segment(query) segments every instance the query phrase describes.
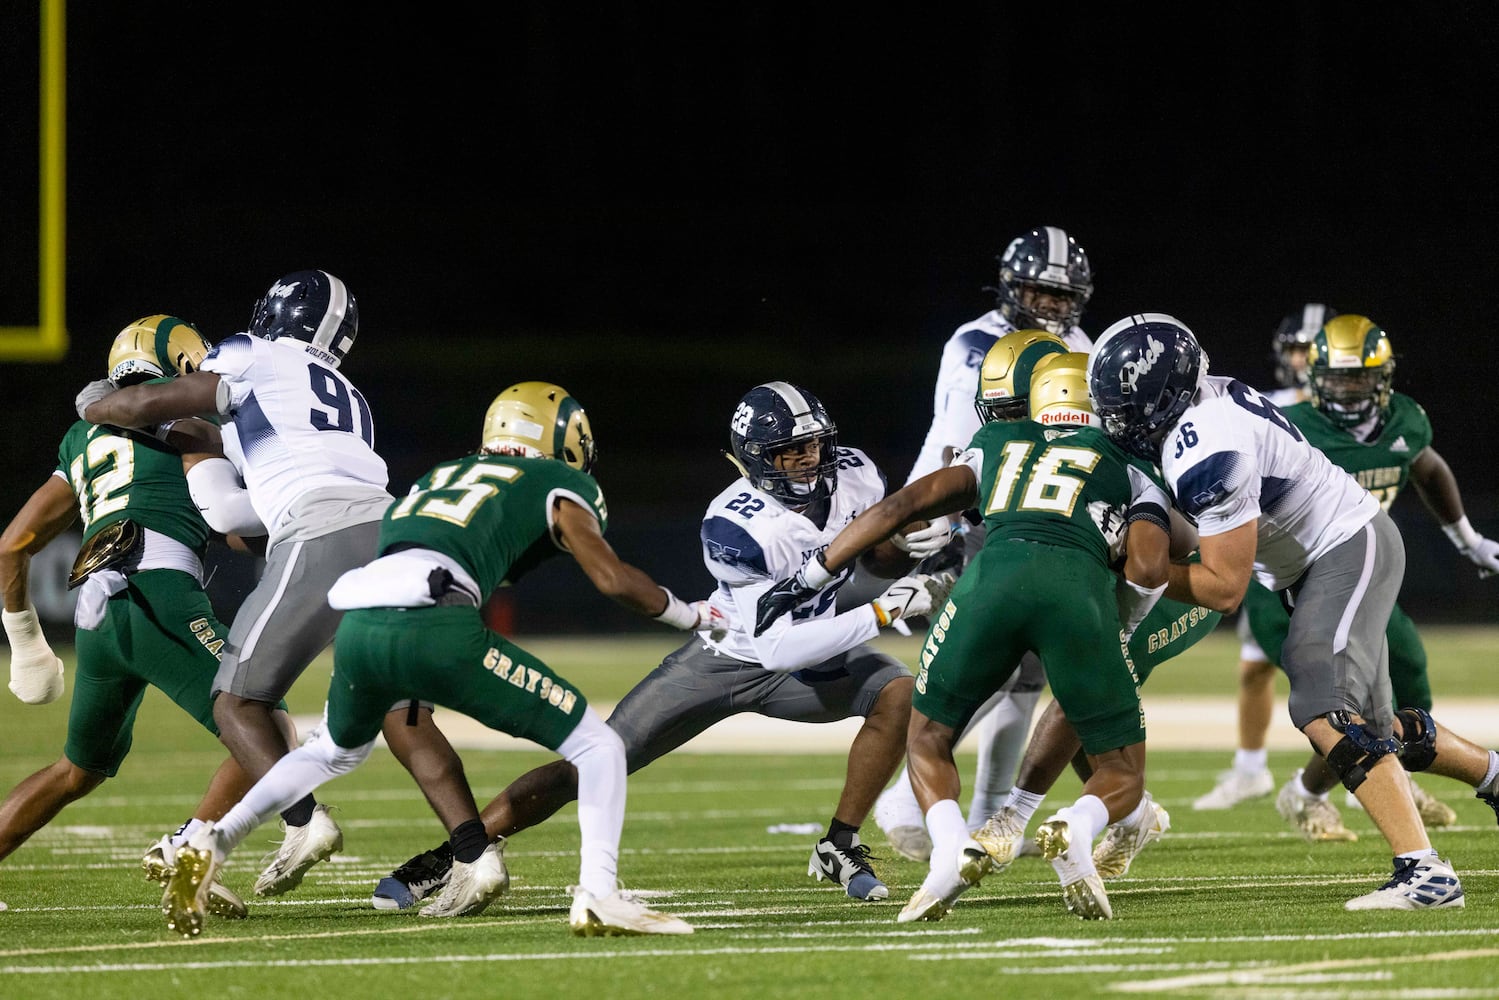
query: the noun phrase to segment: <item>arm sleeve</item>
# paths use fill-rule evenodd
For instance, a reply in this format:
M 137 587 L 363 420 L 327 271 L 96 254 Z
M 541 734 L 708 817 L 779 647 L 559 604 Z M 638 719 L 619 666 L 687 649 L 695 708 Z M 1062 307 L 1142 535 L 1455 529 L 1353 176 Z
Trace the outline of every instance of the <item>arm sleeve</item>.
M 872 605 L 864 604 L 836 615 L 811 621 L 795 622 L 792 615 L 784 615 L 760 636 L 751 639 L 758 662 L 766 669 L 776 672 L 790 672 L 814 666 L 859 644 L 873 639 L 880 630 Z M 769 579 L 730 589 L 739 621 L 755 622 L 758 599 L 775 583 Z
M 269 533 L 255 511 L 233 464 L 226 458 L 212 458 L 198 462 L 187 473 L 189 490 L 194 502 L 205 521 L 215 532 L 251 537 Z

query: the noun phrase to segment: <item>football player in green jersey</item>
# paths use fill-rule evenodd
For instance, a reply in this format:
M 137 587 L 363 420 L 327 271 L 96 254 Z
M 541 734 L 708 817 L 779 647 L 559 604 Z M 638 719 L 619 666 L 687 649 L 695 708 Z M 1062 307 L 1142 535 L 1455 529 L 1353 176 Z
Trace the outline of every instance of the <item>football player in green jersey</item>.
M 932 622 L 921 654 L 907 743 L 910 773 L 933 843 L 930 872 L 897 918 L 901 922 L 939 919 L 992 868 L 990 854 L 969 832 L 957 800 L 961 782 L 952 756 L 954 738 L 976 709 L 1008 679 L 1025 651 L 1034 650 L 1048 666 L 1048 681 L 1076 727 L 1093 772 L 1077 801 L 1039 827 L 1036 843 L 1057 870 L 1068 909 L 1087 920 L 1112 917 L 1111 906 L 1091 857 L 1092 841 L 1107 824 L 1126 818 L 1141 806 L 1144 794 L 1145 728 L 1136 678 L 1121 650 L 1120 622 L 1130 636 L 1164 590 L 1169 556 L 1169 501 L 1161 488 L 1099 430 L 1086 393 L 1086 354 L 1067 353 L 1042 360 L 1031 380 L 1032 420 L 986 422 L 953 463 L 913 482 L 862 513 L 796 575 L 761 597 L 759 628 L 821 586 L 854 558 L 907 523 L 978 507 L 985 520 L 985 542 Z M 1122 606 L 1117 604 L 1110 541 L 1098 526 L 1099 509 L 1129 509 Z
M 712 632 L 718 612 L 706 601 L 688 604 L 617 555 L 603 537 L 608 514 L 602 490 L 591 474 L 596 452 L 590 421 L 578 401 L 554 383 L 521 382 L 500 392 L 486 414 L 479 451 L 435 466 L 383 515 L 376 560 L 342 575 L 328 593 L 329 605 L 345 612 L 334 640 L 334 668 L 323 722 L 309 741 L 279 760 L 219 822 L 202 827 L 181 852 L 163 904 L 169 927 L 188 937 L 201 930 L 206 889 L 230 852 L 262 821 L 365 760 L 389 719 L 428 713 L 434 703 L 557 752 L 577 768 L 582 863 L 568 921 L 575 934 L 691 934 L 692 926 L 618 891 L 616 869 L 627 788 L 623 742 L 592 709 L 582 693 L 533 654 L 486 627 L 481 609 L 494 591 L 561 553 L 572 555 L 600 593 L 645 616 L 683 630 Z M 490 842 L 456 756 L 465 796 L 427 796 L 449 832 L 453 861 L 444 890 L 420 912 L 428 918 L 479 914 L 510 885 L 500 842 Z
M 1387 511 L 1407 483 L 1415 489 L 1459 551 L 1480 567 L 1480 576 L 1499 571 L 1499 544 L 1476 534 L 1467 521 L 1457 481 L 1446 461 L 1432 448 L 1433 430 L 1424 409 L 1413 399 L 1393 390 L 1394 351 L 1387 333 L 1366 316 L 1347 314 L 1329 319 L 1311 340 L 1309 352 L 1309 400 L 1283 408 L 1286 415 L 1308 440 L 1371 492 Z M 1263 653 L 1262 659 L 1241 664 L 1240 711 L 1261 720 L 1260 746 L 1272 712 L 1274 674 L 1289 627 L 1289 616 L 1278 596 L 1252 581 L 1243 601 L 1254 643 Z M 1310 841 L 1355 841 L 1328 796 L 1337 780 L 1322 758 L 1315 755 L 1279 789 L 1276 809 Z M 1432 703 L 1425 650 L 1413 622 L 1397 603 L 1387 629 L 1390 675 L 1396 708 L 1409 715 L 1419 730 L 1428 733 Z M 1427 826 L 1448 826 L 1457 818 L 1451 807 L 1412 782 L 1412 791 L 1422 819 Z M 1215 790 L 1196 802 L 1196 808 L 1225 808 L 1236 803 Z M 1247 781 L 1239 772 L 1255 762 L 1239 766 L 1244 754 L 1236 754 L 1235 766 L 1220 779 L 1220 784 Z
M 0 858 L 6 857 L 69 805 L 116 775 L 131 746 L 136 715 L 148 685 L 158 688 L 216 737 L 210 688 L 228 630 L 217 618 L 203 587 L 202 555 L 211 533 L 190 497 L 183 467 L 208 453 L 195 450 L 203 439 L 183 425 L 148 433 L 76 421 L 60 442 L 58 467 L 15 516 L 0 537 L 0 583 L 4 592 L 4 627 L 11 645 L 11 691 L 28 703 L 45 704 L 63 692 L 62 662 L 51 651 L 28 598 L 30 558 L 80 519 L 85 533 L 69 586 L 79 586 L 74 686 L 63 756 L 19 783 L 0 804 Z M 133 322 L 118 334 L 109 352 L 109 379 L 118 386 L 169 378 L 195 369 L 210 348 L 192 324 L 159 313 Z M 177 848 L 204 822 L 218 819 L 250 785 L 230 756 L 222 763 L 190 821 L 149 849 L 142 863 L 148 877 L 165 882 Z M 245 917 L 244 902 L 217 881 L 209 887 L 208 909 L 226 916 Z M 283 703 L 277 717 L 289 734 L 291 724 Z

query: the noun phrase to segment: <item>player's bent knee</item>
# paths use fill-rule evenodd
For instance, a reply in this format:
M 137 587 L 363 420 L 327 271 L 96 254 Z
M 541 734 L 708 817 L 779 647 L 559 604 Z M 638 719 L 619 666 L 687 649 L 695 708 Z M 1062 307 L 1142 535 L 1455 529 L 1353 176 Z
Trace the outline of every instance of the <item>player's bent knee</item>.
M 328 733 L 326 726 L 319 726 L 312 739 L 301 748 L 317 759 L 329 774 L 336 776 L 349 773 L 367 759 L 372 751 L 376 741 L 372 740 L 356 748 L 345 748 L 338 745 Z
M 1326 762 L 1349 791 L 1356 792 L 1366 779 L 1370 770 L 1385 756 L 1400 752 L 1400 741 L 1392 737 L 1381 737 L 1368 729 L 1364 723 L 1353 721 L 1347 712 L 1337 711 L 1328 714 L 1325 718 L 1335 729 L 1344 734 L 1342 739 L 1326 753 Z
M 1437 727 L 1430 713 L 1420 708 L 1403 708 L 1396 713 L 1401 729 L 1398 758 L 1405 769 L 1410 772 L 1426 771 L 1434 762 L 1437 755 L 1436 749 Z
M 591 753 L 616 754 L 622 761 L 625 756 L 625 747 L 622 738 L 592 710 L 585 712 L 578 725 L 557 750 L 563 758 L 576 765 L 578 758 Z

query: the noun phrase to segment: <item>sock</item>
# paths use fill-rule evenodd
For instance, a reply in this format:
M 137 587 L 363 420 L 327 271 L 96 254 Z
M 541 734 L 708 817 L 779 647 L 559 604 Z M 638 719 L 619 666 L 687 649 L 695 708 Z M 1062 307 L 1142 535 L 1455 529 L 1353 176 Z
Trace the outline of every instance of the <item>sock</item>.
M 852 846 L 852 841 L 859 828 L 842 822 L 835 817 L 831 821 L 825 838 L 840 848 L 848 848 Z
M 1028 824 L 1044 800 L 1044 794 L 1032 793 L 1017 787 L 1011 790 L 1006 806 L 1012 809 L 1023 826 Z
M 1238 748 L 1235 753 L 1233 769 L 1238 772 L 1244 774 L 1254 774 L 1267 769 L 1268 751 L 1264 748 L 1253 750 Z
M 1148 801 L 1143 794 L 1140 801 L 1128 815 L 1119 821 L 1118 825 L 1130 830 L 1138 829 L 1146 819 L 1149 812 L 1148 807 Z
M 1402 853 L 1396 856 L 1397 867 L 1400 860 L 1419 860 L 1424 858 L 1437 856 L 1436 849 L 1428 848 Z
M 1489 758 L 1488 767 L 1484 777 L 1477 787 L 1478 791 L 1493 795 L 1499 791 L 1495 786 L 1499 776 L 1499 751 L 1490 750 L 1488 754 Z
M 170 840 L 174 847 L 180 847 L 186 844 L 196 830 L 205 825 L 205 821 L 195 818 L 191 818 L 175 831 L 171 836 Z
M 1108 824 L 1108 810 L 1100 798 L 1091 794 L 1084 794 L 1069 809 L 1069 823 L 1074 833 L 1083 835 L 1083 837 L 1074 836 L 1073 843 L 1080 845 L 1090 844 Z
M 1318 799 L 1324 801 L 1328 800 L 1329 792 L 1317 793 L 1312 791 L 1307 788 L 1303 781 L 1303 772 L 1298 770 L 1292 780 L 1293 786 L 1293 791 L 1303 797 L 1309 797 Z
M 925 822 L 933 844 L 930 866 L 931 873 L 956 877 L 957 855 L 963 843 L 970 837 L 962 810 L 954 799 L 942 799 L 935 803 L 926 814 Z
M 475 818 L 461 824 L 451 832 L 450 839 L 454 860 L 467 864 L 475 862 L 482 854 L 490 842 L 481 819 Z
M 310 820 L 316 805 L 316 799 L 309 793 L 302 799 L 285 809 L 280 814 L 288 827 L 296 827 L 305 826 Z

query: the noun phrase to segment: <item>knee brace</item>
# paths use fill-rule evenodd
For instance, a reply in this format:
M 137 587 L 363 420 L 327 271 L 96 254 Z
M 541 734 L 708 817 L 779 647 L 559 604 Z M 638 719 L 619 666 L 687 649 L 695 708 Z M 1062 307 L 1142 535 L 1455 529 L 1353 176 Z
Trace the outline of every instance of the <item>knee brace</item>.
M 1328 714 L 1325 718 L 1336 729 L 1344 733 L 1344 737 L 1326 754 L 1326 762 L 1350 792 L 1355 791 L 1366 780 L 1368 772 L 1383 756 L 1400 752 L 1400 742 L 1393 737 L 1379 737 L 1369 730 L 1364 723 L 1352 721 L 1347 711 L 1336 711 Z
M 1419 708 L 1403 708 L 1396 713 L 1402 728 L 1398 757 L 1403 767 L 1410 772 L 1421 772 L 1430 767 L 1437 757 L 1435 745 L 1437 733 L 1434 720 L 1428 712 Z

